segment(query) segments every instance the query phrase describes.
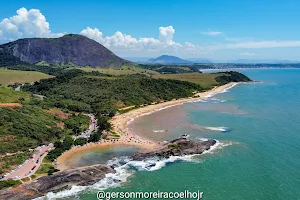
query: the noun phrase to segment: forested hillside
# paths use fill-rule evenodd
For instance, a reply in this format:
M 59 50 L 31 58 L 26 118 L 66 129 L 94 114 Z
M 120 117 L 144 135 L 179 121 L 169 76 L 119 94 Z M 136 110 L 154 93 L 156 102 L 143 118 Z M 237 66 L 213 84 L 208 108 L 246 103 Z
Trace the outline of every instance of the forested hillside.
M 115 111 L 119 108 L 134 105 L 149 104 L 156 101 L 165 100 L 170 100 L 175 98 L 179 98 L 191 96 L 194 91 L 200 91 L 204 89 L 201 86 L 196 84 L 175 80 L 171 80 L 155 79 L 140 75 L 122 76 L 92 76 L 78 70 L 73 70 L 71 72 L 55 78 L 43 80 L 31 86 L 26 87 L 26 90 L 44 95 L 46 96 L 46 103 L 64 109 L 68 109 L 73 111 L 98 112 L 103 112 L 107 114 L 107 112 Z
M 230 71 L 228 72 L 223 72 L 223 75 L 216 77 L 216 81 L 221 85 L 223 85 L 230 82 L 246 82 L 253 81 L 250 78 L 241 73 L 234 71 Z
M 22 107 L 14 108 L 0 108 L 0 154 L 9 153 L 9 152 L 26 151 L 31 148 L 34 148 L 41 145 L 56 141 L 58 139 L 62 138 L 67 135 L 71 135 L 75 134 L 74 129 L 79 129 L 77 132 L 83 131 L 88 126 L 89 122 L 89 117 L 83 115 L 79 116 L 71 116 L 67 119 L 63 119 L 52 115 L 45 112 L 45 110 L 37 106 L 27 105 L 22 105 Z M 84 128 L 79 125 L 81 124 L 85 124 Z

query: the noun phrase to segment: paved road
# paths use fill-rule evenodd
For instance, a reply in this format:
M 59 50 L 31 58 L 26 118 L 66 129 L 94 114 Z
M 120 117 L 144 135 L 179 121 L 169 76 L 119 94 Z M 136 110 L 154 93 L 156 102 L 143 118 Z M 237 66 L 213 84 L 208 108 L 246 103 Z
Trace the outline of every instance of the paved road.
M 97 119 L 94 118 L 96 117 L 92 114 L 88 114 L 88 115 L 90 118 L 90 122 L 89 129 L 77 136 L 74 136 L 75 140 L 77 138 L 85 137 L 83 138 L 89 138 L 91 134 L 93 131 L 97 131 Z
M 36 148 L 34 153 L 32 157 L 24 162 L 23 164 L 18 166 L 18 167 L 3 178 L 3 180 L 14 179 L 16 180 L 31 176 L 33 174 L 37 171 L 41 164 L 43 159 L 47 154 L 53 147 L 53 144 L 49 144 L 48 146 L 43 145 L 45 146 L 38 147 Z

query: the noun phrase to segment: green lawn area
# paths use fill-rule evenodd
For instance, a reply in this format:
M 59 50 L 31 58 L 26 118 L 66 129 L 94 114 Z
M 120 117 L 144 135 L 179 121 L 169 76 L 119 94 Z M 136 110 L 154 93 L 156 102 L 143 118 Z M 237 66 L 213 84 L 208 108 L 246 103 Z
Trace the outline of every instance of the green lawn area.
M 29 71 L 25 71 L 9 70 L 4 68 L 0 68 L 0 84 L 3 85 L 7 85 L 17 83 L 30 83 L 44 79 L 54 77 L 40 72 Z
M 19 185 L 21 184 L 21 181 L 19 180 L 8 180 L 4 181 L 0 181 L 0 190 L 6 188 Z
M 178 80 L 191 82 L 194 83 L 199 84 L 205 87 L 210 87 L 214 85 L 218 84 L 215 79 L 218 75 L 219 76 L 223 74 L 213 74 L 195 73 L 185 73 L 183 74 L 157 74 L 153 76 L 153 78 L 172 79 Z
M 0 87 L 0 103 L 17 103 L 21 101 L 29 101 L 30 97 L 30 94 L 26 92 L 16 91 L 11 88 L 8 88 Z
M 143 74 L 152 75 L 159 74 L 159 73 L 154 71 L 141 68 L 132 66 L 124 66 L 120 69 L 104 68 L 89 68 L 91 67 L 77 68 L 87 72 L 96 71 L 106 74 L 115 75 L 122 75 L 139 74 Z
M 37 175 L 41 175 L 48 174 L 48 171 L 55 168 L 53 166 L 51 163 L 42 163 L 38 170 L 37 170 L 35 174 Z

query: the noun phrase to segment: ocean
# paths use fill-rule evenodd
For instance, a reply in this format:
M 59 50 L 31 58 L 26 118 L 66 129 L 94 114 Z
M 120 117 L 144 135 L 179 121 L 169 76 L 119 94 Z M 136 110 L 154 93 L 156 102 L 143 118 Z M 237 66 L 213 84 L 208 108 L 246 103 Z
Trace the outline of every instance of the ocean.
M 48 194 L 48 198 L 67 199 L 77 199 L 88 200 L 97 199 L 96 194 L 100 190 L 107 192 L 153 192 L 157 191 L 170 192 L 182 192 L 186 190 L 193 192 L 199 191 L 203 192 L 203 199 L 212 200 L 243 199 L 248 200 L 300 199 L 300 69 L 245 69 L 239 71 L 262 83 L 240 84 L 229 90 L 203 101 L 188 103 L 173 107 L 148 115 L 139 118 L 129 125 L 129 131 L 136 132 L 150 138 L 162 140 L 170 140 L 185 134 L 190 134 L 190 139 L 201 140 L 212 138 L 218 140 L 218 145 L 203 155 L 190 157 L 176 157 L 159 161 L 154 159 L 143 162 L 133 162 L 127 160 L 123 153 L 127 149 L 121 148 L 121 157 L 112 159 L 111 153 L 97 151 L 82 155 L 76 158 L 79 164 L 95 164 L 97 159 L 102 163 L 104 158 L 109 159 L 108 163 L 117 165 L 117 174 L 111 174 L 99 183 L 88 187 L 75 187 L 70 191 L 64 191 L 57 194 Z M 128 149 L 129 153 L 134 150 Z M 104 157 L 98 156 L 104 154 Z

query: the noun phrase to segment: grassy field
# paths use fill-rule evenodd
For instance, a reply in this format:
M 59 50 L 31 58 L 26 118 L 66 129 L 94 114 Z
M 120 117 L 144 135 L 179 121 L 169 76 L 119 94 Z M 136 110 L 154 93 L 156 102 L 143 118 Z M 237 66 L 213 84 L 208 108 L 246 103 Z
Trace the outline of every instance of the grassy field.
M 11 88 L 8 88 L 0 87 L 0 103 L 17 103 L 21 101 L 29 101 L 30 97 L 30 94 L 26 92 L 16 91 Z
M 8 70 L 4 68 L 0 68 L 0 84 L 3 85 L 7 85 L 17 83 L 29 83 L 33 82 L 38 81 L 41 79 L 44 79 L 52 77 L 52 76 L 40 72 L 26 71 Z
M 89 68 L 91 67 L 77 68 L 87 72 L 96 71 L 106 74 L 115 75 L 127 75 L 136 74 L 140 74 L 153 75 L 158 74 L 160 73 L 151 70 L 143 69 L 138 67 L 130 66 L 124 66 L 120 69 L 116 69 L 108 68 L 109 69 L 101 68 Z
M 192 73 L 172 74 L 161 74 L 155 71 L 151 70 L 144 69 L 137 67 L 128 67 L 126 66 L 119 70 L 115 69 L 92 68 L 87 67 L 85 68 L 78 68 L 87 72 L 96 71 L 98 71 L 105 74 L 116 75 L 123 75 L 140 74 L 144 74 L 149 75 L 154 78 L 171 79 L 186 81 L 194 83 L 199 84 L 205 87 L 210 87 L 215 85 L 218 84 L 215 79 L 218 75 L 219 76 L 223 74 L 212 74 Z M 190 70 L 190 69 L 186 67 L 186 68 L 182 67 L 183 70 Z
M 189 73 L 186 73 L 182 74 L 157 74 L 153 76 L 153 78 L 172 79 L 180 80 L 182 81 L 186 81 L 194 83 L 199 84 L 205 87 L 210 87 L 217 84 L 216 80 L 214 79 L 218 76 L 223 75 L 221 74 L 215 74 Z

